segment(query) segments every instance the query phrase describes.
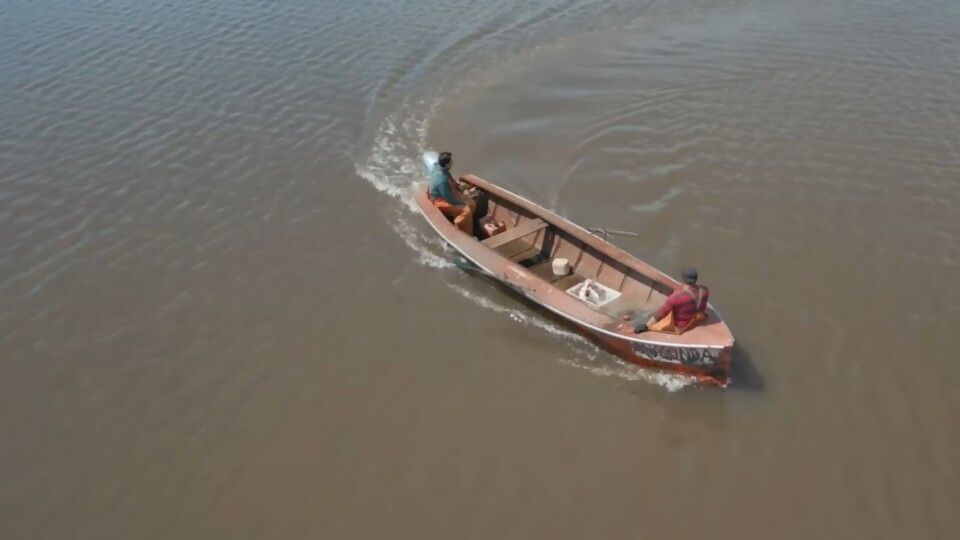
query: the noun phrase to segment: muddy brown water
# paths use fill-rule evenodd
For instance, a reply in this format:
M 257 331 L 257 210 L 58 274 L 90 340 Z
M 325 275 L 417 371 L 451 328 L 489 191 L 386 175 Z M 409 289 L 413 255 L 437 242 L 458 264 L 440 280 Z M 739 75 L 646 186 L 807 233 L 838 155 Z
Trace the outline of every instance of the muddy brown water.
M 953 538 L 958 528 L 960 287 L 960 5 L 952 0 L 408 1 L 254 1 L 9 0 L 0 7 L 0 535 L 4 539 L 204 538 Z M 639 232 L 615 242 L 668 273 L 694 263 L 739 342 L 729 388 L 709 389 L 623 364 L 500 287 L 464 272 L 413 209 L 411 193 L 419 184 L 418 153 L 425 147 L 454 151 L 456 173 L 474 172 L 582 224 Z

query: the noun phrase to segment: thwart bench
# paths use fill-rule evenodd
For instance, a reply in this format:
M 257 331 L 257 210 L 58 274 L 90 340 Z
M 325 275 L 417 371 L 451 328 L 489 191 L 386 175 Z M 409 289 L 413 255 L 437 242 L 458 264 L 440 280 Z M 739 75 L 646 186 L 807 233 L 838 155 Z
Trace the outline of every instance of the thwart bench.
M 491 249 L 495 249 L 513 241 L 546 228 L 549 225 L 540 218 L 535 218 L 518 226 L 481 241 L 483 245 Z

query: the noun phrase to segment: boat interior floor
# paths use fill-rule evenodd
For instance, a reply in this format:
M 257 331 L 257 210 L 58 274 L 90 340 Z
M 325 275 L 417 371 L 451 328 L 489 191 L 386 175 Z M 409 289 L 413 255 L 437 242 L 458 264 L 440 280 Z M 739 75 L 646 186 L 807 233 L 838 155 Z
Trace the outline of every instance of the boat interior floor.
M 570 274 L 558 276 L 553 273 L 553 257 L 542 252 L 542 248 L 535 246 L 538 237 L 548 225 L 540 219 L 535 219 L 480 242 L 507 259 L 524 267 L 534 275 L 562 290 L 567 290 L 592 277 L 578 274 L 575 267 Z M 646 321 L 657 306 L 652 305 L 648 289 L 626 293 L 600 306 L 589 305 L 592 309 L 609 316 L 635 325 Z
M 566 291 L 588 279 L 598 279 L 605 262 L 581 265 L 582 250 L 572 255 L 568 249 L 563 257 L 574 264 L 570 274 L 558 276 L 553 273 L 554 256 L 560 252 L 554 243 L 552 248 L 545 248 L 544 235 L 557 235 L 550 225 L 539 217 L 526 215 L 525 220 L 520 220 L 516 209 L 499 201 L 488 203 L 481 194 L 474 217 L 474 237 L 482 244 L 512 262 L 526 268 L 530 273 L 561 290 Z M 632 280 L 626 288 L 623 280 L 619 281 L 619 286 L 610 283 L 609 273 L 604 283 L 619 292 L 619 296 L 599 306 L 580 300 L 594 311 L 633 326 L 646 322 L 663 301 L 664 294 L 656 290 L 644 280 Z M 482 237 L 481 217 L 488 214 L 488 204 L 495 205 L 490 214 L 508 223 L 508 229 L 490 238 Z M 446 216 L 449 223 L 454 221 L 453 216 Z
M 635 325 L 646 321 L 656 308 L 645 298 L 635 295 L 623 295 L 599 307 L 590 306 L 598 312 Z M 562 290 L 566 290 L 585 281 L 587 277 L 580 275 L 575 272 L 562 276 L 558 276 L 553 273 L 553 258 L 543 258 L 527 268 L 533 274 Z

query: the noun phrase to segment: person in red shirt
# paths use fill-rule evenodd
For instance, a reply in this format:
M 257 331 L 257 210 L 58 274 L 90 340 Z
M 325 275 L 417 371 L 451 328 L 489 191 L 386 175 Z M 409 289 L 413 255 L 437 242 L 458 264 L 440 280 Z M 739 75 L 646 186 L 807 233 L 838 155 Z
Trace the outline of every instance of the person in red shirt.
M 688 267 L 683 269 L 681 275 L 684 286 L 671 294 L 664 303 L 650 318 L 646 324 L 642 324 L 635 328 L 635 333 L 641 333 L 649 330 L 673 332 L 681 332 L 688 327 L 695 318 L 699 319 L 704 318 L 709 296 L 709 289 L 705 286 L 697 284 L 698 274 L 696 268 Z M 672 314 L 672 318 L 667 317 Z

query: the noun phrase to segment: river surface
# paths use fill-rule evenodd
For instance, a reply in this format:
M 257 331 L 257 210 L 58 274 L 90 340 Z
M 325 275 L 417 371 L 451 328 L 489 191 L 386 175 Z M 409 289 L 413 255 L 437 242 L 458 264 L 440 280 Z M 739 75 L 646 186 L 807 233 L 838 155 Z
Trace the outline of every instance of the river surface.
M 947 539 L 960 531 L 960 286 L 960 3 L 953 0 L 318 0 L 231 0 L 5 0 L 0 5 L 0 533 L 4 540 L 78 539 L 514 538 Z M 732 382 L 721 390 L 621 363 L 507 291 L 461 270 L 413 207 L 422 148 L 453 151 L 456 173 L 486 177 L 581 224 L 640 233 L 613 238 L 619 246 L 669 273 L 694 264 L 738 341 Z

